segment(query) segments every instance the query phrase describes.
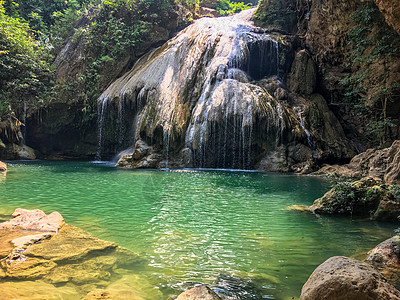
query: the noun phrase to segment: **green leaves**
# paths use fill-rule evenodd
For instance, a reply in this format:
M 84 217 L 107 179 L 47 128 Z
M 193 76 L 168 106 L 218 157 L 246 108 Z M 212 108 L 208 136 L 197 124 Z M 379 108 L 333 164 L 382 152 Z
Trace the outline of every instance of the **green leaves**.
M 3 118 L 8 114 L 13 113 L 20 114 L 24 105 L 33 108 L 40 104 L 46 92 L 46 85 L 49 81 L 51 76 L 50 64 L 46 60 L 46 50 L 40 43 L 34 39 L 32 32 L 28 24 L 18 18 L 12 17 L 5 15 L 4 2 L 0 0 L 0 89 L 1 113 Z

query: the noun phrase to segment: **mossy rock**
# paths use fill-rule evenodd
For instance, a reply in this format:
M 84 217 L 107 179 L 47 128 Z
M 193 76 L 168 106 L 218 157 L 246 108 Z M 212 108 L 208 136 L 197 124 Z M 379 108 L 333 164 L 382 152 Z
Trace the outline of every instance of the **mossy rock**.
M 341 182 L 336 185 L 322 197 L 316 200 L 310 208 L 311 211 L 318 214 L 342 214 L 368 217 L 379 220 L 398 220 L 398 216 L 400 215 L 400 202 L 396 201 L 394 196 L 390 190 L 383 183 L 381 179 L 372 177 L 366 177 L 354 182 Z

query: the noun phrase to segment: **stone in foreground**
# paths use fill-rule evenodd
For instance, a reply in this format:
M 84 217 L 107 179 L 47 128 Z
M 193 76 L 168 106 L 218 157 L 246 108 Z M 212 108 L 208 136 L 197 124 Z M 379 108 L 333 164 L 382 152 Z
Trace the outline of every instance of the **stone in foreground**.
M 366 263 L 345 257 L 341 256 L 336 256 L 330 258 L 315 269 L 302 289 L 300 300 L 314 300 L 318 299 L 333 300 L 343 299 L 350 300 L 374 300 L 378 299 L 383 300 L 389 300 L 400 299 L 400 291 L 398 290 L 386 280 L 382 274 Z
M 177 297 L 176 300 L 220 300 L 221 298 L 214 292 L 208 287 L 206 285 L 202 285 L 202 286 L 192 288 L 184 292 Z

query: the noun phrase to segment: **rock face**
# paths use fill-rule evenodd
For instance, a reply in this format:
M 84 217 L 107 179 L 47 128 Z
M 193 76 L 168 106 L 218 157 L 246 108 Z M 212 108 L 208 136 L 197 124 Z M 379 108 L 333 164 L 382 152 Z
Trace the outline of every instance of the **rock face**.
M 304 285 L 301 293 L 300 300 L 313 300 L 318 299 L 335 300 L 340 299 L 355 300 L 394 299 L 400 299 L 400 293 L 396 288 L 386 281 L 382 274 L 377 271 L 367 264 L 356 260 L 345 257 L 336 256 L 329 259 L 315 269 L 308 280 Z
M 302 87 L 293 89 L 308 94 L 303 97 L 292 96 L 277 76 L 289 66 L 280 64 L 280 57 L 285 56 L 284 47 L 251 23 L 254 8 L 234 16 L 216 19 L 206 18 L 198 20 L 161 47 L 143 56 L 130 71 L 113 83 L 98 99 L 99 119 L 99 148 L 102 155 L 110 155 L 107 150 L 135 146 L 135 155 L 122 156 L 118 165 L 130 167 L 198 167 L 258 169 L 270 171 L 303 171 L 306 166 L 330 158 L 340 160 L 352 157 L 353 153 L 338 122 L 329 122 L 336 118 L 329 111 L 322 96 L 312 93 L 315 85 L 315 68 L 311 60 L 300 53 L 293 76 L 300 79 L 305 71 L 311 77 L 306 89 Z M 307 115 L 313 116 L 312 122 L 305 119 Z
M 349 164 L 340 166 L 338 165 L 330 166 L 326 166 L 322 168 L 314 174 L 332 174 L 337 176 L 350 177 L 358 177 L 371 176 L 378 177 L 384 180 L 387 185 L 400 184 L 400 140 L 396 140 L 390 147 L 380 150 L 370 149 L 354 157 Z
M 195 287 L 184 292 L 177 297 L 176 300 L 220 300 L 221 298 L 208 287 L 204 285 L 203 285 L 199 287 Z
M 11 220 L 0 224 L 0 244 L 2 248 L 0 255 L 0 277 L 2 281 L 0 285 L 1 294 L 16 298 L 26 298 L 30 297 L 32 290 L 38 286 L 42 287 L 40 297 L 52 299 L 53 295 L 61 294 L 68 299 L 81 299 L 89 292 L 97 287 L 107 290 L 108 285 L 113 282 L 114 278 L 120 278 L 116 274 L 116 270 L 129 267 L 142 261 L 137 255 L 123 248 L 112 242 L 103 241 L 92 236 L 80 229 L 66 224 L 59 212 L 54 212 L 48 215 L 39 210 L 28 211 L 30 210 L 17 209 Z M 140 299 L 133 287 L 125 289 L 124 294 L 128 293 L 132 299 Z M 68 284 L 68 290 L 55 288 L 56 286 Z M 19 284 L 14 283 L 17 279 Z M 71 295 L 66 297 L 65 293 Z
M 395 0 L 375 0 L 375 2 L 385 18 L 386 22 L 397 31 L 397 32 L 400 36 L 400 8 L 397 1 Z
M 379 178 L 370 177 L 366 177 L 360 180 L 350 183 L 346 182 L 340 183 L 335 186 L 322 197 L 316 200 L 310 208 L 311 211 L 318 214 L 345 214 L 350 215 L 371 217 L 372 219 L 387 220 L 398 220 L 400 213 L 400 202 L 397 201 L 395 197 L 386 187 Z
M 316 85 L 316 68 L 315 64 L 306 50 L 301 50 L 296 53 L 295 58 L 293 62 L 291 72 L 288 79 L 288 86 L 291 91 L 303 95 L 309 95 L 313 93 L 315 89 Z

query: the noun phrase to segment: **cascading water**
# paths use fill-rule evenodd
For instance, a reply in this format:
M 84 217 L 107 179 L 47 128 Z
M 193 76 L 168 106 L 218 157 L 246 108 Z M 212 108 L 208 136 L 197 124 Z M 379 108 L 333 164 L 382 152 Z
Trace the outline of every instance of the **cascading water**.
M 104 122 L 107 109 L 107 102 L 108 104 L 107 98 L 104 98 L 100 97 L 97 102 L 98 112 L 98 135 L 97 139 L 98 143 L 97 150 L 95 158 L 97 160 L 101 160 L 102 158 L 103 138 L 103 133 L 105 128 L 105 122 Z
M 279 47 L 277 42 L 258 28 L 253 26 L 251 19 L 254 13 L 254 9 L 229 17 L 199 19 L 157 50 L 153 50 L 139 59 L 132 70 L 114 82 L 99 98 L 99 150 L 104 142 L 104 115 L 106 110 L 130 103 L 134 132 L 123 139 L 141 140 L 148 144 L 157 152 L 161 154 L 160 166 L 168 167 L 182 153 L 189 154 L 190 158 L 179 166 L 252 169 L 257 162 L 252 152 L 277 147 L 295 124 L 290 112 L 270 95 L 266 90 L 256 84 L 258 80 L 279 75 Z

